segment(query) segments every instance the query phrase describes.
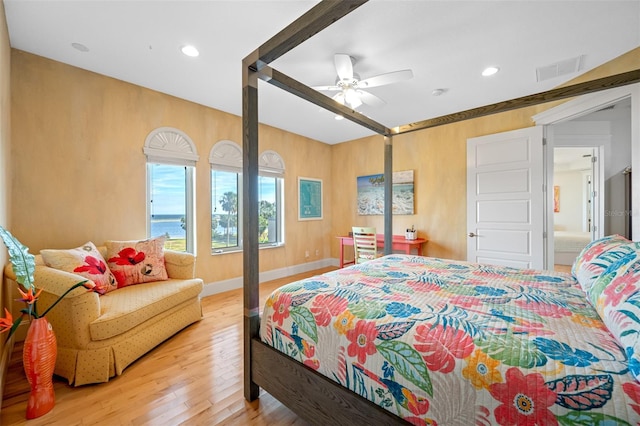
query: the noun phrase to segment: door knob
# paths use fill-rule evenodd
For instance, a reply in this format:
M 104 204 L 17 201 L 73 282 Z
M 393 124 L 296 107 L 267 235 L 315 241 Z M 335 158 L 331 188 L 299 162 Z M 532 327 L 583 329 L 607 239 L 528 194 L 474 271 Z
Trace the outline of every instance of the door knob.
M 478 235 L 476 234 L 472 232 L 471 232 L 467 235 L 470 237 L 475 237 Z

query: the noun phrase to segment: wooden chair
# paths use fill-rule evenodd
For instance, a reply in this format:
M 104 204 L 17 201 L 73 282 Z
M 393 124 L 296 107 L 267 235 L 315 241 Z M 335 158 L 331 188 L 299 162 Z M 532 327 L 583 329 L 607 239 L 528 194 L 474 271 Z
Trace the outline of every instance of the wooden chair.
M 355 264 L 362 263 L 374 259 L 378 256 L 377 252 L 376 229 L 375 227 L 352 227 Z

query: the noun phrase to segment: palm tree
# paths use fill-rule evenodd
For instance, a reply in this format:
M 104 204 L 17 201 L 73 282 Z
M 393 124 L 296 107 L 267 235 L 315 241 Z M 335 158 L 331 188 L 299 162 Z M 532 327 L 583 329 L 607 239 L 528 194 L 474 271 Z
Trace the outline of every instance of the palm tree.
M 229 245 L 230 239 L 230 227 L 233 214 L 234 216 L 237 212 L 238 201 L 237 194 L 233 192 L 227 192 L 220 198 L 219 202 L 223 211 L 228 212 L 227 220 L 226 225 L 227 247 Z

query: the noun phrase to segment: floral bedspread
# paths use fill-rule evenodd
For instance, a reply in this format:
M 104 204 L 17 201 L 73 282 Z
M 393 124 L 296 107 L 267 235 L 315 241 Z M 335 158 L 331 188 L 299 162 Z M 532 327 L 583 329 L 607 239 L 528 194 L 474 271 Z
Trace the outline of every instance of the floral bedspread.
M 640 424 L 640 384 L 629 373 L 625 353 L 607 329 L 575 280 L 568 274 L 482 265 L 440 259 L 397 254 L 295 282 L 279 288 L 268 299 L 262 316 L 260 333 L 263 341 L 355 392 L 414 424 L 465 425 L 617 425 Z

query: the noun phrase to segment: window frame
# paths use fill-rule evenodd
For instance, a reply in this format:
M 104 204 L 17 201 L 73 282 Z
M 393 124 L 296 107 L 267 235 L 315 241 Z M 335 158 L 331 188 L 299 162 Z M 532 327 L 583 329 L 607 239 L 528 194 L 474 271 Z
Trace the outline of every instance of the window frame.
M 212 171 L 219 171 L 235 173 L 237 177 L 238 203 L 237 216 L 238 244 L 235 246 L 219 248 L 215 249 L 211 246 L 214 238 L 210 230 L 210 251 L 212 255 L 216 255 L 234 252 L 239 252 L 243 250 L 243 232 L 241 220 L 242 216 L 242 187 L 243 183 L 242 168 L 242 151 L 240 146 L 235 142 L 228 140 L 220 140 L 211 148 L 209 157 L 210 169 L 209 173 L 210 195 L 210 201 L 209 205 L 211 218 L 213 218 L 214 191 Z M 211 219 L 210 220 L 209 228 L 211 228 Z M 215 193 L 215 197 L 219 196 Z
M 167 127 L 161 127 L 150 132 L 145 141 L 143 151 L 147 158 L 146 167 L 146 234 L 151 239 L 152 193 L 152 174 L 150 170 L 156 164 L 172 166 L 184 166 L 185 186 L 185 236 L 186 240 L 185 247 L 186 252 L 196 254 L 197 243 L 196 236 L 196 193 L 195 167 L 199 158 L 195 145 L 188 135 L 178 129 Z

